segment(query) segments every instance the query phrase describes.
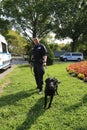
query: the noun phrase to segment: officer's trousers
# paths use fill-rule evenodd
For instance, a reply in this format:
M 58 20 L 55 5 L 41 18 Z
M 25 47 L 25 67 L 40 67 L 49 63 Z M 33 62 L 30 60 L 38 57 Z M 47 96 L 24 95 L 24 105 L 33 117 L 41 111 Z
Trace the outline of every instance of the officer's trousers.
M 40 64 L 34 64 L 34 73 L 37 86 L 37 88 L 41 91 L 43 87 L 43 79 L 44 71 L 44 67 Z

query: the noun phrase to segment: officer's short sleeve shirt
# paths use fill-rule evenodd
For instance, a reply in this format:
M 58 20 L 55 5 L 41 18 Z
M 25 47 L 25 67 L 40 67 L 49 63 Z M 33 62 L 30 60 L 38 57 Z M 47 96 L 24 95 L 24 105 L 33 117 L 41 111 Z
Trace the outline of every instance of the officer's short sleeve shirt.
M 46 47 L 42 44 L 37 44 L 39 45 L 35 45 L 32 49 L 32 54 L 34 58 L 34 60 L 40 61 L 39 60 L 43 59 L 43 56 L 47 55 L 47 51 Z

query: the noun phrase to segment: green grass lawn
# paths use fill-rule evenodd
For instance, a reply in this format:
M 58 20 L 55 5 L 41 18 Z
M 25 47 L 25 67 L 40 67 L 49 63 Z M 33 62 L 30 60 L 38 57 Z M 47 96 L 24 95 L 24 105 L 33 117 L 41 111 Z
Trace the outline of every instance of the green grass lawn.
M 43 108 L 44 98 L 44 94 L 40 95 L 38 95 L 34 78 L 30 70 L 28 65 L 21 65 L 15 68 L 10 74 L 6 76 L 6 78 L 2 80 L 1 84 L 7 85 L 0 94 L 0 130 L 87 130 L 87 83 L 84 83 L 83 81 L 69 75 L 66 71 L 66 66 L 70 63 L 58 63 L 47 67 L 44 77 L 44 81 L 47 77 L 47 74 L 50 74 L 51 77 L 54 76 L 62 82 L 59 86 L 59 96 L 56 95 L 53 100 L 51 109 L 45 110 Z M 10 81 L 9 84 L 5 84 L 5 82 L 7 82 Z

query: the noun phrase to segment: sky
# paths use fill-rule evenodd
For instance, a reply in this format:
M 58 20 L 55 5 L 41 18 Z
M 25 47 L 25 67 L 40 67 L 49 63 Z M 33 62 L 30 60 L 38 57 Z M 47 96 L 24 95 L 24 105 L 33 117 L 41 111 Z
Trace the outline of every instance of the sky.
M 62 43 L 67 44 L 71 43 L 73 41 L 71 39 L 67 37 L 68 38 L 66 38 L 63 40 L 59 40 L 55 39 L 55 43 L 60 44 Z
M 50 33 L 50 38 L 48 38 L 48 42 L 50 43 L 54 42 L 53 43 L 59 44 L 64 43 L 64 44 L 68 44 L 72 42 L 72 39 L 68 38 L 68 37 L 64 39 L 55 39 L 55 34 L 54 33 Z M 50 39 L 51 39 L 51 40 L 50 41 Z

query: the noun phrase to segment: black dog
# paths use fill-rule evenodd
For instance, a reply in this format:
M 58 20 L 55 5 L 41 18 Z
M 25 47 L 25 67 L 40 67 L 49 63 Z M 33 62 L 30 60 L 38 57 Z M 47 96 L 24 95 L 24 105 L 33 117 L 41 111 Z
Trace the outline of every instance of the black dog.
M 56 91 L 57 96 L 58 94 L 57 90 L 58 88 L 58 84 L 61 82 L 59 81 L 55 78 L 47 78 L 45 81 L 46 85 L 45 90 L 45 97 L 44 108 L 46 108 L 47 104 L 47 97 L 50 96 L 50 101 L 48 107 L 49 109 L 51 107 L 52 101 Z

